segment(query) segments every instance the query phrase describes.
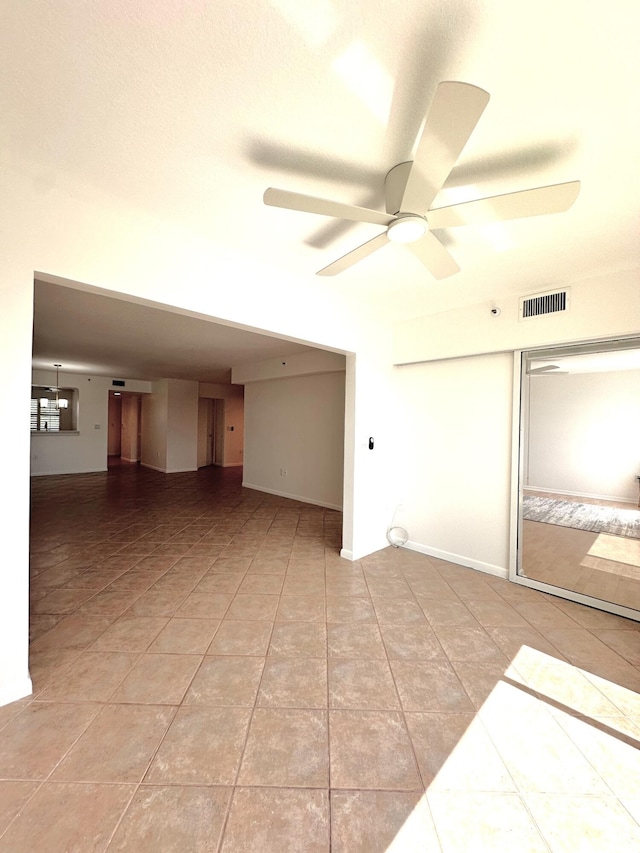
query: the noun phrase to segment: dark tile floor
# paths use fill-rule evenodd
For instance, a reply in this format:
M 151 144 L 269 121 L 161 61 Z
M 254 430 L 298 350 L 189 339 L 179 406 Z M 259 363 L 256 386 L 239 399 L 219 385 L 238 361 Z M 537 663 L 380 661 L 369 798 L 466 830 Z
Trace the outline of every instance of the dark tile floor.
M 39 853 L 54 851 L 225 851 L 349 851 L 474 851 L 636 851 L 640 849 L 640 625 L 415 553 L 391 548 L 352 564 L 340 558 L 341 514 L 241 488 L 240 469 L 204 469 L 196 474 L 165 475 L 135 466 L 121 466 L 105 474 L 37 478 L 32 485 L 32 696 L 0 709 L 0 851 Z

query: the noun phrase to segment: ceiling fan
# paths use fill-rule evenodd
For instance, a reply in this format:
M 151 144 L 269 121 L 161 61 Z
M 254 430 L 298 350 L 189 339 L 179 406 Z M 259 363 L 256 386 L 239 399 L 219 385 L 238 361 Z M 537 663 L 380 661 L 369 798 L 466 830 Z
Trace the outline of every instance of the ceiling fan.
M 565 375 L 569 373 L 569 371 L 560 370 L 560 365 L 554 364 L 547 364 L 547 365 L 536 367 L 530 367 L 528 371 L 528 375 L 537 375 L 541 374 L 556 375 Z
M 446 81 L 439 84 L 418 143 L 414 160 L 395 165 L 385 177 L 385 213 L 379 211 L 274 188 L 268 188 L 263 195 L 264 204 L 272 206 L 384 226 L 386 230 L 320 270 L 317 275 L 334 275 L 347 269 L 390 242 L 406 243 L 436 279 L 444 279 L 459 271 L 460 267 L 434 233 L 434 229 L 480 224 L 565 211 L 573 204 L 579 192 L 580 182 L 574 181 L 531 189 L 430 209 L 431 204 L 449 175 L 489 101 L 489 93 L 475 86 L 463 82 Z

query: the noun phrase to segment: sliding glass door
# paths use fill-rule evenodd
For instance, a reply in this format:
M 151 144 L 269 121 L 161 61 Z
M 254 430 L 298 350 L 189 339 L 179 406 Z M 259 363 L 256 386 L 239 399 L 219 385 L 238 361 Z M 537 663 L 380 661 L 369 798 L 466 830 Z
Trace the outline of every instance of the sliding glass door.
M 517 557 L 512 568 L 512 580 L 640 619 L 640 510 L 638 504 L 640 477 L 640 339 L 627 339 L 520 353 L 520 393 L 517 501 Z

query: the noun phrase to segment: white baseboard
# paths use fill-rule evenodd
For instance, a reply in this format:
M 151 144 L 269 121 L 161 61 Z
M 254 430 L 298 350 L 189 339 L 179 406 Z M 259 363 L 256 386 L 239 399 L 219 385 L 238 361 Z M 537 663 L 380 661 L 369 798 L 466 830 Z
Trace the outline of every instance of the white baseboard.
M 104 473 L 108 471 L 108 468 L 104 468 L 73 471 L 66 470 L 52 471 L 40 471 L 38 472 L 30 471 L 30 477 L 52 476 L 59 476 L 73 474 Z
M 130 463 L 138 462 L 140 460 L 122 456 L 119 458 L 123 461 Z
M 241 467 L 243 466 L 243 462 L 227 462 L 218 467 Z
M 342 548 L 340 552 L 340 557 L 341 557 L 350 561 L 354 561 L 353 551 L 346 549 Z
M 564 495 L 572 497 L 594 500 L 600 500 L 616 502 L 621 502 L 636 505 L 638 499 L 625 496 L 606 495 L 583 493 L 573 491 L 528 485 L 524 487 L 524 491 L 534 491 L 543 493 Z
M 410 540 L 402 547 L 416 552 L 458 565 L 470 568 L 501 578 L 508 579 L 508 568 L 501 567 L 431 547 Z
M 338 511 L 342 511 L 342 506 L 333 504 L 304 496 L 289 493 L 279 490 L 270 489 L 259 485 L 253 484 L 243 481 L 241 487 L 247 488 L 266 493 L 313 505 L 320 506 Z
M 32 683 L 29 676 L 16 682 L 3 686 L 0 690 L 0 707 L 31 695 L 33 691 Z
M 172 469 L 164 468 L 150 464 L 151 463 L 140 462 L 141 467 L 145 467 L 159 472 L 168 474 L 177 473 L 197 472 L 199 470 L 196 468 L 176 469 Z

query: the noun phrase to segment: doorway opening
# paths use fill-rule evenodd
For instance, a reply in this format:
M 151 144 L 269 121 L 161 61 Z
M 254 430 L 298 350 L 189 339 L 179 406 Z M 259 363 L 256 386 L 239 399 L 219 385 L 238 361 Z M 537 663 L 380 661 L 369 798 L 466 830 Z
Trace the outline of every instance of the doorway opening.
M 224 466 L 225 424 L 225 400 L 221 398 L 206 398 L 200 397 L 198 408 L 198 469 L 211 465 Z
M 127 392 L 119 392 L 110 390 L 108 404 L 108 461 L 110 465 L 117 461 L 128 463 L 139 463 L 141 459 L 142 427 L 142 394 Z

